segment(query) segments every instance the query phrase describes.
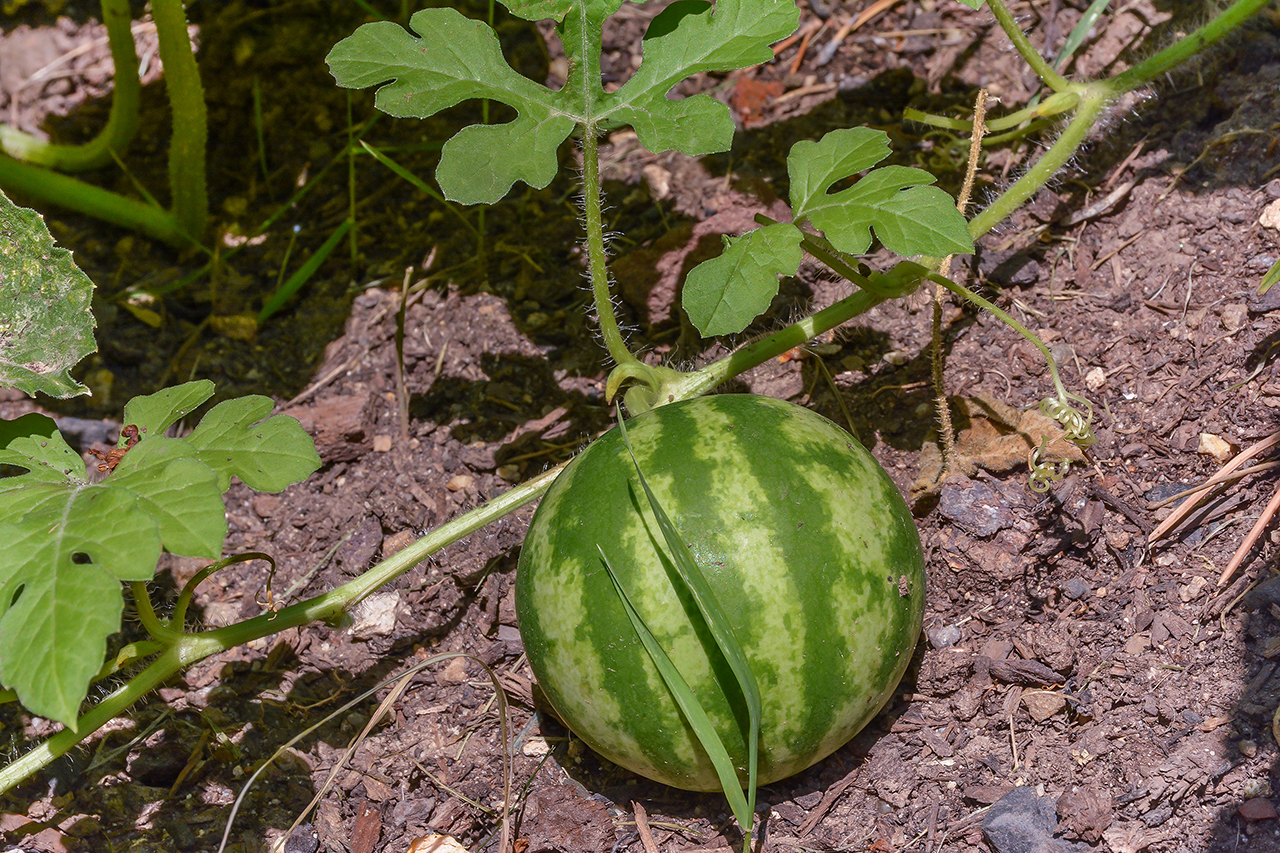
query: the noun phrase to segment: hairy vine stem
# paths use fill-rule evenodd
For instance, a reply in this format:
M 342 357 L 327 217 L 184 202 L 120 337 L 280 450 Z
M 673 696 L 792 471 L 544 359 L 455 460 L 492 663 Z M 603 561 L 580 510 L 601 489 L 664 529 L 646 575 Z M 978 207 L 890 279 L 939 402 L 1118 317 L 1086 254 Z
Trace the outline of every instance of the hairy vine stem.
M 935 407 L 939 430 L 939 445 L 941 453 L 941 463 L 939 478 L 944 477 L 950 468 L 954 452 L 955 434 L 945 387 L 945 362 L 943 350 L 942 324 L 944 287 L 935 282 L 932 303 L 932 337 L 931 358 L 932 378 L 935 394 Z M 967 211 L 986 129 L 985 121 L 986 105 L 988 93 L 982 88 L 976 97 L 969 155 L 965 178 L 956 207 L 963 216 Z M 939 272 L 943 278 L 949 277 L 952 255 L 942 259 Z

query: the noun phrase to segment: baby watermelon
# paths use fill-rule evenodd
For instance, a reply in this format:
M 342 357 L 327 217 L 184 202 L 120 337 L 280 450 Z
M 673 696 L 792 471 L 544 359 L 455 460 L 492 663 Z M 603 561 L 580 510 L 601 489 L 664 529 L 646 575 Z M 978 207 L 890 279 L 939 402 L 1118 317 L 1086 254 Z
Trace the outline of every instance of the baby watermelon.
M 806 409 L 768 397 L 733 394 L 699 398 L 658 407 L 627 422 L 639 466 L 661 506 L 681 534 L 725 613 L 757 681 L 763 706 L 759 766 L 760 785 L 800 772 L 847 742 L 885 705 L 906 669 L 922 625 L 925 579 L 920 541 L 910 512 L 893 483 L 868 452 L 842 428 Z M 717 729 L 742 779 L 746 779 L 746 712 L 734 678 L 675 570 L 618 428 L 614 428 L 579 455 L 554 482 L 534 516 L 519 560 L 515 599 L 524 645 L 539 685 L 563 722 L 595 751 L 616 764 L 673 787 L 699 791 L 720 791 L 718 776 L 635 632 L 596 548 L 601 546 L 638 612 L 684 677 Z

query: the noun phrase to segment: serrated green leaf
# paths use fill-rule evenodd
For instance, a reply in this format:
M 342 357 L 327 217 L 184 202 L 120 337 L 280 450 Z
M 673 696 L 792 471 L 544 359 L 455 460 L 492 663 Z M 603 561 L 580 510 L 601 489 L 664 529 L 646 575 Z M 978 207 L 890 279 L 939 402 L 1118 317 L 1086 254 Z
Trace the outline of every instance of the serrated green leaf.
M 204 403 L 213 395 L 215 388 L 214 383 L 208 380 L 198 380 L 163 389 L 153 394 L 136 397 L 127 402 L 124 409 L 124 424 L 137 426 L 142 438 L 149 436 L 161 436 L 168 428 Z M 122 435 L 119 442 L 122 447 L 126 444 L 126 437 Z
M 222 495 L 234 473 L 254 487 L 274 492 L 314 471 L 320 465 L 311 440 L 294 418 L 270 415 L 271 400 L 253 396 L 216 405 L 188 439 L 167 438 L 159 433 L 212 395 L 212 383 L 194 382 L 129 402 L 125 418 L 144 432 L 102 483 L 88 483 L 80 457 L 67 446 L 50 419 L 36 414 L 0 424 L 0 462 L 24 469 L 26 473 L 0 478 L 0 637 L 0 684 L 13 688 L 28 709 L 72 725 L 90 679 L 101 668 L 107 635 L 119 630 L 121 606 L 120 582 L 150 580 L 162 547 L 176 554 L 217 558 L 227 531 Z
M 687 276 L 683 291 L 682 304 L 690 320 L 703 336 L 738 333 L 767 308 L 778 291 L 780 276 L 795 275 L 802 259 L 801 242 L 804 234 L 791 223 L 775 223 L 735 238 L 730 238 L 722 255 L 696 266 Z
M 55 245 L 39 213 L 16 206 L 0 191 L 0 386 L 13 386 L 27 394 L 43 393 L 59 399 L 89 393 L 87 388 L 70 377 L 70 368 L 96 349 L 93 336 L 94 320 L 90 308 L 94 284 L 76 267 L 70 252 Z
M 836 182 L 873 167 L 891 154 L 888 135 L 882 131 L 864 127 L 838 129 L 827 133 L 819 141 L 803 140 L 795 143 L 789 152 L 787 164 L 790 187 L 790 200 L 796 218 L 807 216 L 811 206 L 824 202 L 829 187 Z
M 975 10 L 980 8 L 987 0 L 959 0 L 957 1 Z
M 141 581 L 151 578 L 161 549 L 156 522 L 149 514 L 137 511 L 137 499 L 126 490 L 103 485 L 59 490 L 44 488 L 46 499 L 25 513 L 20 522 L 0 524 L 0 603 L 0 683 L 16 691 L 25 708 L 73 727 L 91 678 L 101 668 L 108 635 L 119 629 L 122 606 L 120 581 Z
M 614 93 L 603 96 L 601 116 L 633 126 L 642 144 L 653 153 L 673 149 L 692 156 L 729 150 L 734 128 L 728 107 L 705 94 L 679 100 L 668 100 L 667 95 L 681 81 L 695 73 L 730 71 L 773 60 L 771 44 L 793 33 L 799 21 L 799 9 L 792 0 L 718 0 L 714 7 L 696 11 L 693 4 L 682 6 L 658 27 L 659 33 L 644 39 L 642 63 L 630 80 Z
M 108 480 L 110 486 L 131 492 L 138 498 L 138 511 L 148 513 L 156 520 L 163 547 L 172 554 L 218 559 L 228 530 L 222 494 L 216 472 L 198 459 L 196 450 L 183 440 L 160 437 L 152 437 L 138 443 L 126 453 Z
M 449 200 L 466 204 L 497 202 L 518 179 L 536 188 L 546 187 L 558 169 L 557 148 L 573 129 L 570 91 L 554 92 L 523 77 L 506 64 L 494 31 L 482 22 L 468 19 L 452 8 L 424 9 L 411 16 L 410 25 L 418 39 L 390 21 L 366 24 L 335 46 L 326 59 L 338 85 L 348 88 L 378 87 L 375 106 L 393 116 L 424 118 L 469 99 L 486 98 L 507 104 L 517 110 L 519 117 L 509 124 L 470 127 L 444 144 L 436 176 L 444 194 Z M 563 3 L 534 5 L 560 8 Z
M 321 463 L 312 440 L 294 417 L 278 415 L 260 421 L 273 407 L 272 400 L 262 396 L 250 396 L 222 402 L 213 408 L 185 440 L 195 449 L 201 461 L 216 472 L 221 491 L 228 489 L 231 475 L 235 475 L 253 489 L 266 492 L 278 492 L 304 479 L 320 467 Z
M 806 219 L 819 229 L 836 248 L 850 254 L 863 254 L 870 246 L 873 232 L 888 249 L 902 256 L 923 255 L 938 257 L 974 251 L 964 217 L 956 210 L 954 200 L 939 188 L 928 186 L 936 180 L 924 170 L 892 165 L 871 171 L 851 187 L 829 195 L 830 185 L 873 166 L 889 154 L 887 134 L 866 128 L 851 128 L 830 132 L 817 142 L 805 141 L 794 144 L 788 158 L 793 213 L 797 221 Z
M 674 31 L 685 16 L 692 14 L 702 14 L 711 9 L 713 5 L 707 0 L 676 0 L 651 19 L 643 38 L 646 41 L 664 36 Z
M 0 464 L 8 464 L 27 469 L 27 474 L 0 479 L 0 491 L 35 482 L 65 483 L 69 478 L 82 483 L 85 472 L 84 462 L 76 452 L 70 448 L 57 430 L 55 421 L 43 415 L 31 413 L 10 421 L 0 420 Z
M 460 131 L 444 144 L 436 175 L 441 191 L 449 200 L 464 204 L 494 203 L 504 197 L 517 180 L 539 189 L 548 186 L 558 170 L 557 148 L 574 128 L 570 118 L 549 116 L 538 119 L 525 114 L 505 125 L 472 125 Z M 520 156 L 512 156 L 512 151 L 530 155 L 527 164 L 522 164 Z
M 585 9 L 587 14 L 597 19 L 603 19 L 615 13 L 621 6 L 623 0 L 556 0 L 502 0 L 503 4 L 512 14 L 529 21 L 549 20 L 563 21 L 567 14 L 577 8 Z M 630 0 L 636 4 L 646 0 Z

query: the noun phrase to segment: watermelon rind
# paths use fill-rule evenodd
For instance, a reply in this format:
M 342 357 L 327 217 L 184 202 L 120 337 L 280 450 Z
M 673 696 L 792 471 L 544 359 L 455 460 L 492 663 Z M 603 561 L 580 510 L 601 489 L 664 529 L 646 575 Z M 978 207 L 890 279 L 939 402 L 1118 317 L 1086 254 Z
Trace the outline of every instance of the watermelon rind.
M 810 410 L 768 397 L 728 394 L 668 404 L 627 421 L 636 460 L 660 504 L 684 539 L 726 615 L 759 685 L 763 706 L 759 766 L 760 785 L 785 778 L 821 760 L 853 737 L 889 701 L 909 662 L 922 622 L 926 576 L 918 534 L 902 496 L 874 458 L 846 431 Z M 602 548 L 641 617 L 680 671 L 714 724 L 744 782 L 746 778 L 746 713 L 736 682 L 678 575 L 617 427 L 586 448 L 557 478 L 534 515 L 517 569 L 516 607 L 525 649 L 539 686 L 559 718 L 597 753 L 622 767 L 674 787 L 699 791 L 721 790 L 717 773 L 634 631 L 600 558 Z

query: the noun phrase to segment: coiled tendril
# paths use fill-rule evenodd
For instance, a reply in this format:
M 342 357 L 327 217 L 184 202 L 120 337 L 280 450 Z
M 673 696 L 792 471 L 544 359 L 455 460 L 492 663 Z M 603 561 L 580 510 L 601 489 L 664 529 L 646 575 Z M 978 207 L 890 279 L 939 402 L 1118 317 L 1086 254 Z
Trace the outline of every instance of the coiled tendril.
M 1066 433 L 1066 438 L 1082 449 L 1093 445 L 1098 441 L 1091 429 L 1093 410 L 1091 404 L 1085 399 L 1065 391 L 1057 398 L 1046 398 L 1040 402 L 1040 408 L 1043 414 L 1060 424 Z M 1072 406 L 1070 400 L 1079 403 L 1084 409 L 1084 413 Z
M 1082 450 L 1098 442 L 1091 428 L 1093 411 L 1090 403 L 1082 397 L 1062 391 L 1058 398 L 1047 398 L 1041 401 L 1040 408 L 1043 414 L 1060 424 L 1066 433 L 1064 437 Z M 1070 468 L 1070 460 L 1066 459 L 1056 462 L 1040 459 L 1048 448 L 1049 441 L 1047 436 L 1042 436 L 1040 444 L 1031 451 L 1028 461 L 1031 470 L 1028 483 L 1032 490 L 1041 493 L 1048 491 L 1052 484 L 1063 480 Z M 1072 400 L 1084 407 L 1083 412 L 1071 405 Z

